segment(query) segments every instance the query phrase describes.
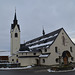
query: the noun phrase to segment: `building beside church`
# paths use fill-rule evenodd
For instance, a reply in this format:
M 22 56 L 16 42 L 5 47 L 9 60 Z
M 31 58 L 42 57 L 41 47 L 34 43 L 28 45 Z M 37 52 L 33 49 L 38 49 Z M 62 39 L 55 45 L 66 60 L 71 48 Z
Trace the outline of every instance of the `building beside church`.
M 5 51 L 1 50 L 0 53 L 0 64 L 5 63 L 7 63 L 9 60 L 10 52 L 9 51 Z
M 17 16 L 16 18 L 16 13 L 15 11 L 14 21 L 13 19 L 13 24 L 11 24 L 11 32 L 10 30 L 11 34 L 11 55 L 9 59 L 9 62 L 12 63 L 19 63 L 21 67 L 22 66 L 35 65 L 55 65 L 61 63 L 59 64 L 63 64 L 67 65 L 66 64 L 75 62 L 75 45 L 68 35 L 63 28 L 61 28 L 50 33 L 46 34 L 45 33 L 43 29 L 43 35 L 39 37 L 33 39 L 24 43 L 25 44 L 20 44 L 20 27 L 18 23 Z

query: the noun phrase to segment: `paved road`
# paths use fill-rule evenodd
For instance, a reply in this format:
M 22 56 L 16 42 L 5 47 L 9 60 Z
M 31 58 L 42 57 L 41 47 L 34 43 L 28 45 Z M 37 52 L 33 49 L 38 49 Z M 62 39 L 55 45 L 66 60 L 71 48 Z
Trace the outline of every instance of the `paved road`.
M 37 71 L 33 72 L 35 71 L 30 71 L 20 70 L 16 70 L 14 71 L 0 71 L 0 75 L 75 75 L 75 71 L 69 72 L 61 72 L 53 73 L 49 72 L 51 73 L 47 72 L 39 72 Z

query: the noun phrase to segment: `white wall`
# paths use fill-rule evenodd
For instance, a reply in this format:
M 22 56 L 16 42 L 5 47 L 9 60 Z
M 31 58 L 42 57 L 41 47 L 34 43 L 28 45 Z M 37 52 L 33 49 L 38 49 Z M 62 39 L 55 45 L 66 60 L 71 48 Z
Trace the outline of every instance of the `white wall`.
M 18 29 L 17 24 L 12 32 L 12 29 L 11 32 L 11 55 L 17 53 L 15 52 L 19 51 L 20 45 L 20 31 Z M 16 33 L 18 33 L 18 37 L 16 39 L 15 34 Z

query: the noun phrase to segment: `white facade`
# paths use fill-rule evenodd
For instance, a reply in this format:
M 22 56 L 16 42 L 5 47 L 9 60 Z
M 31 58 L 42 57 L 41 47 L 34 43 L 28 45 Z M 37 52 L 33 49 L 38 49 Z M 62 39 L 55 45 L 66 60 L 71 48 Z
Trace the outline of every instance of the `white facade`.
M 19 51 L 20 45 L 20 31 L 18 29 L 17 24 L 14 29 L 11 29 L 11 55 L 17 53 L 15 52 Z
M 68 57 L 68 61 L 71 62 L 75 62 L 75 45 L 74 44 L 68 36 L 64 31 L 65 30 L 61 30 L 60 34 L 58 36 L 55 41 L 50 47 L 47 51 L 48 53 L 52 53 L 48 56 L 50 57 L 45 58 L 41 58 L 41 63 L 40 61 L 41 65 L 50 65 L 59 64 L 59 62 L 56 62 L 57 57 L 59 60 L 59 56 L 61 56 L 61 62 L 63 62 L 63 58 L 62 55 L 64 51 L 69 51 L 72 57 Z M 63 45 L 63 41 L 62 36 L 66 37 L 65 38 L 65 45 Z M 55 52 L 55 47 L 57 47 L 57 52 Z M 42 62 L 43 59 L 45 59 L 45 63 Z M 72 51 L 71 52 L 70 47 L 72 47 Z M 73 57 L 73 60 L 70 59 Z

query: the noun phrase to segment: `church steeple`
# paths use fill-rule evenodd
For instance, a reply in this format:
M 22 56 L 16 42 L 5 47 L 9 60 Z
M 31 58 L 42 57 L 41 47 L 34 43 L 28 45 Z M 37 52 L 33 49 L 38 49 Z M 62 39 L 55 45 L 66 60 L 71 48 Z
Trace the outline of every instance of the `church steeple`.
M 42 30 L 43 37 L 45 35 L 45 31 L 43 26 L 43 32 Z
M 16 14 L 16 9 L 15 12 L 14 17 L 13 24 L 11 24 L 11 28 L 12 30 L 17 26 L 20 32 L 20 26 L 19 26 Z
M 16 25 L 18 22 L 16 15 L 16 9 L 15 12 L 13 23 Z
M 13 24 L 11 24 L 11 55 L 17 53 L 15 52 L 19 51 L 20 47 L 20 26 L 19 26 L 16 14 L 16 10 L 14 16 Z

